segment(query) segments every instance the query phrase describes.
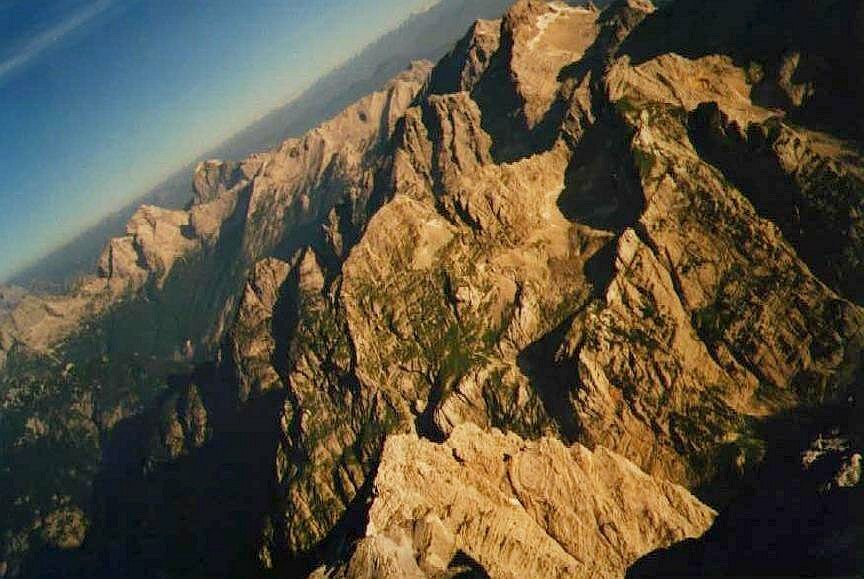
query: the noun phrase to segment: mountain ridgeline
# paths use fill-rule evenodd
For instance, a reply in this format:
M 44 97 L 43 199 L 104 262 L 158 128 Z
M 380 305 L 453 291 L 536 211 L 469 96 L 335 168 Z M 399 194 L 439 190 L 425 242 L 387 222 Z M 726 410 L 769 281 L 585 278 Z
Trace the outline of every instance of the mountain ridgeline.
M 300 136 L 341 111 L 355 101 L 377 90 L 414 60 L 436 60 L 446 53 L 475 19 L 498 17 L 510 5 L 510 0 L 442 0 L 429 9 L 412 15 L 400 25 L 321 78 L 305 91 L 206 153 L 201 158 L 243 158 L 251 153 L 275 147 L 288 137 Z M 74 282 L 81 275 L 94 272 L 94 264 L 107 240 L 124 232 L 126 224 L 141 204 L 148 204 L 175 209 L 186 207 L 191 195 L 190 177 L 197 163 L 193 162 L 179 170 L 151 191 L 108 216 L 47 256 L 12 276 L 8 283 L 56 292 Z
M 181 210 L 142 206 L 102 252 L 97 271 L 63 294 L 0 293 L 0 577 L 631 577 L 729 575 L 855 575 L 864 571 L 864 495 L 861 474 L 864 319 L 864 160 L 860 71 L 864 53 L 864 10 L 853 1 L 756 0 L 743 2 L 616 0 L 607 5 L 519 0 L 496 20 L 479 20 L 437 64 L 419 61 L 306 134 L 239 161 L 205 161 L 194 171 L 192 200 Z

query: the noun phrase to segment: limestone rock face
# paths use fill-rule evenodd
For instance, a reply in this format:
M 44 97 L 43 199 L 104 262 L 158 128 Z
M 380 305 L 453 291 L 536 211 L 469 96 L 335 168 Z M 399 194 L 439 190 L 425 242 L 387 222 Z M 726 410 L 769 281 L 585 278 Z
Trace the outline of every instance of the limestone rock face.
M 280 379 L 272 364 L 276 346 L 273 336 L 275 332 L 274 317 L 278 319 L 281 288 L 289 275 L 290 265 L 283 261 L 271 258 L 257 263 L 254 267 L 244 290 L 239 307 L 236 320 L 229 334 L 232 355 L 238 366 L 237 371 L 239 382 L 239 398 L 244 401 L 253 395 L 262 393 L 277 385 Z
M 244 237 L 244 253 L 252 257 L 264 254 L 276 247 L 287 229 L 303 227 L 325 216 L 336 203 L 361 204 L 370 194 L 377 160 L 373 155 L 394 130 L 397 122 L 425 81 L 431 67 L 428 63 L 416 63 L 381 91 L 363 99 L 303 137 L 286 141 L 270 154 L 251 157 L 246 163 L 256 167 L 256 175 L 251 190 L 245 217 L 250 225 Z
M 193 194 L 192 206 L 202 205 L 219 198 L 232 188 L 241 179 L 253 176 L 243 172 L 244 166 L 240 163 L 215 160 L 208 160 L 198 164 L 195 170 L 193 178 Z
M 4 444 L 15 445 L 28 428 L 27 416 L 40 416 L 44 405 L 54 405 L 44 443 L 36 440 L 4 454 L 4 462 L 40 448 L 81 448 L 81 452 L 66 452 L 50 482 L 57 487 L 40 494 L 25 489 L 42 487 L 41 476 L 15 468 L 23 490 L 5 494 L 0 519 L 0 567 L 17 577 L 30 547 L 41 544 L 38 529 L 44 516 L 58 508 L 80 508 L 67 518 L 78 548 L 85 532 L 114 540 L 113 529 L 93 529 L 88 502 L 100 455 L 98 443 L 110 441 L 114 430 L 127 431 L 129 415 L 139 413 L 143 432 L 118 459 L 105 460 L 109 470 L 128 458 L 144 476 L 159 476 L 173 463 L 194 461 L 225 424 L 224 408 L 258 400 L 284 388 L 286 361 L 273 359 L 284 354 L 291 329 L 290 301 L 281 292 L 289 272 L 304 279 L 303 290 L 323 283 L 323 273 L 312 275 L 308 261 L 292 258 L 326 217 L 334 217 L 333 235 L 350 241 L 374 192 L 374 179 L 388 159 L 381 153 L 403 114 L 425 83 L 432 64 L 417 62 L 385 86 L 306 135 L 239 162 L 209 161 L 200 164 L 193 179 L 193 196 L 185 210 L 168 210 L 145 205 L 129 220 L 125 235 L 109 241 L 97 265 L 96 275 L 86 276 L 64 292 L 56 294 L 4 291 L 0 311 L 0 392 Z M 224 360 L 227 376 L 236 381 L 212 410 L 213 384 L 183 385 L 180 392 L 164 393 L 168 382 L 189 371 L 193 362 L 212 357 Z M 68 381 L 92 394 L 86 439 L 68 426 L 68 398 L 74 395 Z M 60 537 L 64 528 L 59 517 L 49 537 Z M 66 539 L 50 540 L 63 547 Z
M 103 311 L 109 299 L 103 283 L 95 279 L 86 280 L 68 294 L 62 295 L 48 295 L 26 294 L 15 302 L 15 306 L 4 312 L 0 312 L 0 363 L 17 346 L 36 352 L 45 352 L 59 340 L 73 333 L 80 328 L 82 320 Z
M 478 20 L 466 36 L 458 43 L 454 49 L 437 64 L 430 78 L 427 90 L 434 93 L 445 94 L 472 90 L 490 64 L 491 59 L 498 49 L 500 44 L 501 20 Z
M 533 0 L 519 0 L 508 12 L 502 24 L 503 51 L 514 87 L 522 103 L 522 109 L 527 127 L 532 130 L 549 111 L 560 86 L 560 71 L 568 64 L 579 61 L 597 38 L 598 30 L 597 20 L 598 12 L 589 8 L 570 6 L 562 2 L 549 2 Z
M 348 577 L 411 577 L 444 576 L 460 564 L 458 554 L 474 561 L 491 577 L 620 577 L 631 562 L 652 549 L 702 534 L 711 524 L 716 513 L 679 486 L 646 475 L 626 459 L 598 446 L 593 452 L 578 444 L 568 448 L 556 439 L 544 438 L 533 442 L 466 424 L 456 428 L 446 443 L 440 446 L 412 435 L 392 436 L 386 443 L 374 482 L 366 532 L 350 561 L 333 575 Z
M 206 443 L 213 430 L 208 422 L 208 412 L 202 400 L 199 388 L 192 383 L 180 394 L 167 400 L 162 407 L 158 431 L 154 434 L 148 459 L 152 462 L 160 462 L 175 460 L 180 457 L 189 454 Z
M 198 246 L 188 232 L 190 225 L 190 215 L 184 211 L 173 211 L 151 206 L 142 206 L 127 223 L 126 237 L 113 239 L 100 260 L 100 273 L 112 283 L 124 282 L 132 286 L 141 285 L 153 274 L 157 284 L 161 284 L 170 271 L 177 259 L 194 250 Z
M 813 272 L 829 285 L 857 303 L 862 303 L 861 283 L 862 245 L 861 197 L 857 194 L 864 186 L 864 159 L 855 147 L 824 132 L 785 124 L 775 118 L 746 122 L 735 121 L 713 103 L 704 103 L 691 114 L 690 132 L 700 154 L 721 169 L 728 179 L 749 193 L 748 197 L 760 214 L 773 220 Z

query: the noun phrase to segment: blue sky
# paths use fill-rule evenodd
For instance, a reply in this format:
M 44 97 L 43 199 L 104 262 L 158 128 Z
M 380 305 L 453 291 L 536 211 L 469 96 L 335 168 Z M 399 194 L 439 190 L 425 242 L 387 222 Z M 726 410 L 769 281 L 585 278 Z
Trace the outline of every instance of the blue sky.
M 416 11 L 431 4 L 428 0 L 0 0 L 0 280 L 158 183 L 164 177 L 287 100 L 324 73 Z

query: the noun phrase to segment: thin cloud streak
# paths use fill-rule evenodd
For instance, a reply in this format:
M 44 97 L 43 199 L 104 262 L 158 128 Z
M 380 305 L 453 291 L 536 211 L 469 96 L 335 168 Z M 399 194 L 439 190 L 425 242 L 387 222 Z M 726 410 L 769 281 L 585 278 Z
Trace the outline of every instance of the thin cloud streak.
M 27 65 L 32 62 L 44 52 L 67 36 L 88 23 L 106 11 L 112 4 L 114 0 L 98 0 L 51 28 L 35 36 L 14 54 L 0 63 L 0 82 L 4 81 L 10 73 Z

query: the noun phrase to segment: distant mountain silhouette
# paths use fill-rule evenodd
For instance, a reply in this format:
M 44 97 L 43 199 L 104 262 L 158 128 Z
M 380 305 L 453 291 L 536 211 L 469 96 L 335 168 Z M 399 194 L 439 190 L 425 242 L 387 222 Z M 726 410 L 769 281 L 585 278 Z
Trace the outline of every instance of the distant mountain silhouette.
M 242 158 L 251 153 L 273 147 L 288 137 L 299 136 L 334 115 L 359 98 L 375 90 L 415 59 L 436 60 L 445 54 L 477 18 L 497 18 L 511 4 L 510 0 L 444 0 L 428 10 L 413 15 L 398 27 L 383 36 L 337 68 L 324 76 L 297 98 L 270 113 L 182 168 L 153 189 L 74 237 L 71 241 L 4 280 L 12 284 L 48 291 L 61 291 L 82 274 L 91 272 L 105 243 L 112 237 L 122 234 L 126 223 L 141 204 L 152 204 L 168 208 L 178 208 L 187 204 L 191 197 L 191 176 L 197 161 L 210 158 Z

